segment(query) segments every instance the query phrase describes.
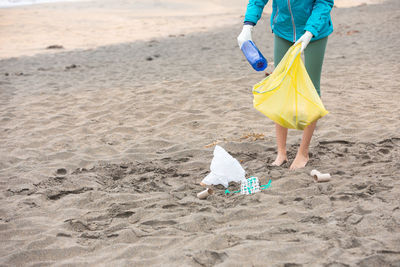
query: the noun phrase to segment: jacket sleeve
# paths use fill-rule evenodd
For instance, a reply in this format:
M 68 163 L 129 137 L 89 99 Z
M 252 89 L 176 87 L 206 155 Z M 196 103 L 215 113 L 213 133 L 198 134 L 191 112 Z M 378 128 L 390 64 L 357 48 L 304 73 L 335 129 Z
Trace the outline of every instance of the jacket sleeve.
M 244 22 L 251 22 L 255 24 L 256 24 L 261 17 L 262 13 L 263 10 L 268 1 L 269 0 L 249 0 L 247 7 L 245 18 Z
M 317 38 L 321 30 L 326 24 L 330 22 L 330 13 L 332 8 L 334 4 L 334 0 L 317 0 L 314 2 L 313 9 L 311 15 L 308 20 L 304 29 L 305 31 L 309 31 L 310 32 Z

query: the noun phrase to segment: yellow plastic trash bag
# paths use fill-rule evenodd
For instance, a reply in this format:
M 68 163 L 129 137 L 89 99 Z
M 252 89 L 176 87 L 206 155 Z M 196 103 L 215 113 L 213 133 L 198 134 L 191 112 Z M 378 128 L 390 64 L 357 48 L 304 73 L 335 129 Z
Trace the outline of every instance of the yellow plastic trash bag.
M 301 42 L 299 44 L 290 48 L 276 68 L 273 73 L 257 84 L 253 87 L 254 103 L 254 107 L 268 117 L 285 128 L 289 128 L 302 130 L 308 125 L 314 121 L 328 114 L 306 70 L 300 54 Z

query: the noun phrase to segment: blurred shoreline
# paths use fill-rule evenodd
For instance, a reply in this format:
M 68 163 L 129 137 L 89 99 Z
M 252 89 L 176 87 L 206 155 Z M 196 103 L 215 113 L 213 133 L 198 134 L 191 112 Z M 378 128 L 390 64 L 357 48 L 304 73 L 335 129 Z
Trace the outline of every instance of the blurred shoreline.
M 5 8 L 0 8 L 0 15 L 2 19 L 0 23 L 0 59 L 23 56 L 30 56 L 41 53 L 52 53 L 62 51 L 78 49 L 92 49 L 100 46 L 132 42 L 140 40 L 149 40 L 197 32 L 211 31 L 223 27 L 233 25 L 243 20 L 246 8 L 247 0 L 239 0 L 231 1 L 229 8 L 222 0 L 194 1 L 138 1 L 128 2 L 121 0 L 113 1 L 107 0 L 85 1 L 58 1 L 50 4 L 46 1 L 15 1 L 15 6 L 24 3 L 42 3 Z M 379 3 L 384 0 L 335 0 L 335 7 L 347 7 L 365 4 Z M 271 3 L 268 3 L 264 10 L 267 15 L 271 12 Z M 51 47 L 57 49 L 45 49 Z
M 50 3 L 51 4 L 59 2 L 70 2 L 85 1 L 85 0 L 0 0 L 0 8 L 11 8 L 25 6 L 33 5 Z M 86 1 L 90 1 L 91 0 L 87 0 Z

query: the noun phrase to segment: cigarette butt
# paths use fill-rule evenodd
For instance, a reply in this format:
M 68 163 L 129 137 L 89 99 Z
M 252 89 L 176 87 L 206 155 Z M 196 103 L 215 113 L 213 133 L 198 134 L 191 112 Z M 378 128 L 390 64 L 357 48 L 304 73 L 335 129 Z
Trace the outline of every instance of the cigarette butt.
M 207 187 L 208 185 L 202 182 L 200 182 L 200 185 L 204 187 Z
M 206 199 L 209 195 L 213 194 L 213 190 L 211 188 L 207 188 L 207 189 L 197 194 L 197 197 L 200 199 Z
M 318 173 L 313 176 L 314 177 L 314 181 L 317 182 L 327 182 L 331 180 L 331 175 L 328 173 L 324 174 Z

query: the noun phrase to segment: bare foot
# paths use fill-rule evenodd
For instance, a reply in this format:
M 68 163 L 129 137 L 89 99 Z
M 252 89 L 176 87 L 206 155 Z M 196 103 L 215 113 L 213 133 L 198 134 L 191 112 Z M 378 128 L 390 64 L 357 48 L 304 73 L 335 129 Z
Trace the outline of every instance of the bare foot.
M 290 170 L 294 170 L 302 168 L 304 168 L 309 160 L 308 152 L 306 156 L 300 153 L 298 153 L 295 158 L 290 167 Z
M 279 155 L 278 153 L 276 160 L 270 165 L 273 166 L 280 166 L 285 163 L 287 162 L 287 156 L 285 155 Z

